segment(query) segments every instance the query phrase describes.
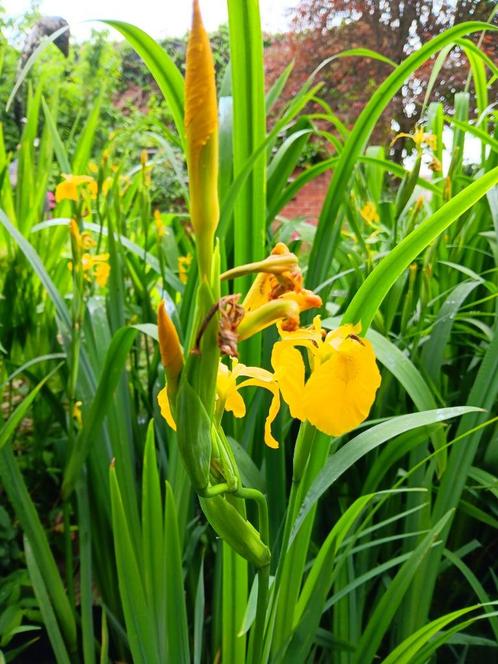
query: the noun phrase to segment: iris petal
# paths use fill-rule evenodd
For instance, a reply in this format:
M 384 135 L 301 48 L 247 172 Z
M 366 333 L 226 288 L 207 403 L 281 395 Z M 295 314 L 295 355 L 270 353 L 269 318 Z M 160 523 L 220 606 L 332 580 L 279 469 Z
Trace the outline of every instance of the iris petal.
M 255 378 L 251 378 L 241 383 L 237 388 L 252 386 L 265 388 L 272 393 L 272 399 L 267 417 L 265 421 L 265 429 L 264 440 L 266 445 L 275 449 L 279 447 L 279 444 L 272 434 L 271 429 L 271 425 L 275 419 L 280 409 L 280 395 L 279 388 L 275 382 L 275 381 L 270 382 L 266 380 L 262 380 Z
M 302 397 L 305 383 L 305 366 L 300 352 L 290 343 L 284 342 L 278 342 L 274 345 L 271 360 L 282 396 L 289 407 L 292 416 L 301 420 L 305 420 L 305 414 Z
M 239 393 L 235 387 L 234 389 L 230 391 L 225 402 L 225 410 L 233 413 L 234 417 L 240 418 L 244 417 L 246 413 L 246 407 L 244 401 L 242 397 Z
M 320 430 L 329 435 L 338 436 L 354 429 L 368 416 L 380 383 L 380 376 L 371 344 L 367 340 L 350 338 L 343 341 L 338 350 L 332 353 L 329 359 L 319 366 L 311 375 L 305 387 L 303 397 L 303 406 L 307 419 Z

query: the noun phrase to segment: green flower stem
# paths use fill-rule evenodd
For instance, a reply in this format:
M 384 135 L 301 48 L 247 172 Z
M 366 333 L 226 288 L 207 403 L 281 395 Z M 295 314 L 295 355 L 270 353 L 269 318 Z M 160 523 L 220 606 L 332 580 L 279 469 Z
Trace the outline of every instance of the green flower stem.
M 255 621 L 250 640 L 249 649 L 248 661 L 254 664 L 260 664 L 265 630 L 268 601 L 268 596 L 270 569 L 269 563 L 258 570 L 258 594 Z M 242 498 L 256 501 L 258 509 L 258 523 L 260 535 L 262 540 L 265 544 L 269 544 L 269 527 L 268 506 L 265 496 L 259 491 L 255 489 L 245 488 L 240 488 L 236 495 Z
M 231 492 L 231 488 L 228 483 L 222 483 L 210 486 L 205 489 L 204 492 L 197 492 L 204 498 L 210 498 Z
M 287 641 L 293 627 L 294 611 L 300 592 L 316 510 L 316 506 L 308 516 L 302 530 L 289 548 L 288 545 L 290 532 L 301 506 L 305 494 L 327 458 L 330 448 L 330 438 L 321 433 L 308 423 L 301 427 L 295 454 L 294 471 L 289 508 L 287 514 L 280 557 L 281 564 L 277 570 L 277 578 L 275 584 L 275 627 L 272 646 L 274 654 L 278 654 Z
M 293 458 L 293 466 L 292 489 L 300 483 L 302 477 L 308 461 L 312 444 L 316 433 L 316 430 L 308 422 L 304 422 L 300 427 Z

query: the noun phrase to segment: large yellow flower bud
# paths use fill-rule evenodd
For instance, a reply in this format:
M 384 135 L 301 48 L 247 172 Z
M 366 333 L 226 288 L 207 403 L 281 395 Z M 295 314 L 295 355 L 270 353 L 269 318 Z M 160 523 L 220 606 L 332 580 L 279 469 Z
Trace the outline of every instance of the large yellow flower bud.
M 196 237 L 200 275 L 210 281 L 214 234 L 219 220 L 218 183 L 218 129 L 216 89 L 213 59 L 208 37 L 203 25 L 199 8 L 198 0 L 194 0 L 192 25 L 187 48 L 185 92 L 185 123 L 187 143 L 187 159 L 190 189 L 190 214 Z

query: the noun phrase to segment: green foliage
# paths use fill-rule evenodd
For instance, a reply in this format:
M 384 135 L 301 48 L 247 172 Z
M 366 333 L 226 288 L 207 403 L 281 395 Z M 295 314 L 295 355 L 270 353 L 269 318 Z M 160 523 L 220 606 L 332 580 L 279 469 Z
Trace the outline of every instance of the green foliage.
M 155 324 L 157 304 L 163 299 L 185 349 L 200 330 L 193 318 L 197 277 L 184 152 L 183 103 L 184 39 L 159 45 L 139 29 L 118 21 L 108 22 L 127 39 L 116 46 L 107 33 L 95 33 L 66 60 L 50 46 L 42 52 L 19 92 L 27 118 L 21 130 L 5 112 L 0 143 L 0 651 L 11 662 L 23 651 L 34 662 L 48 648 L 50 661 L 109 662 L 333 662 L 348 664 L 374 662 L 475 661 L 484 646 L 494 653 L 498 647 L 493 549 L 498 518 L 498 463 L 496 401 L 498 394 L 498 195 L 496 115 L 489 105 L 495 67 L 467 36 L 491 27 L 476 22 L 457 25 L 435 38 L 394 68 L 350 128 L 320 98 L 320 72 L 314 72 L 286 106 L 278 103 L 293 66 L 289 66 L 265 95 L 258 3 L 229 2 L 230 24 L 213 37 L 220 95 L 220 251 L 223 268 L 264 258 L 278 240 L 287 242 L 307 270 L 306 280 L 323 295 L 322 325 L 333 330 L 341 321 L 361 323 L 382 368 L 382 384 L 369 418 L 357 431 L 333 439 L 305 423 L 298 428 L 284 406 L 273 426 L 281 448 L 263 448 L 267 397 L 247 391 L 247 414 L 242 424 L 227 413 L 215 425 L 195 402 L 198 392 L 213 392 L 201 374 L 179 394 L 178 437 L 160 415 L 157 394 L 164 384 Z M 418 159 L 401 165 L 391 159 L 389 146 L 368 145 L 374 126 L 408 76 L 435 57 L 434 78 L 454 43 L 470 58 L 473 86 L 456 94 L 452 109 L 426 99 L 422 128 L 436 142 L 415 147 Z M 308 183 L 330 169 L 334 174 L 317 225 L 280 217 L 287 203 Z M 269 328 L 257 340 L 239 344 L 244 362 L 271 369 L 270 354 L 277 332 Z M 15 83 L 16 50 L 2 40 L 0 103 L 4 105 Z M 230 465 L 237 494 L 210 496 L 206 486 L 215 453 L 220 475 Z M 61 200 L 53 206 L 47 198 L 69 173 L 94 179 L 77 184 L 77 201 Z M 463 155 L 470 137 L 480 142 L 471 165 Z M 483 115 L 478 124 L 471 119 L 471 89 Z M 200 475 L 192 487 L 181 452 Z M 365 49 L 353 49 L 341 57 L 370 58 Z M 237 293 L 252 282 L 246 274 L 234 285 Z M 328 146 L 325 154 L 314 154 L 314 142 Z M 203 438 L 190 443 L 189 435 L 202 429 Z M 225 76 L 230 44 L 232 77 Z M 311 99 L 320 104 L 321 113 L 308 110 Z M 18 181 L 8 177 L 15 161 Z M 193 488 L 204 493 L 200 505 Z

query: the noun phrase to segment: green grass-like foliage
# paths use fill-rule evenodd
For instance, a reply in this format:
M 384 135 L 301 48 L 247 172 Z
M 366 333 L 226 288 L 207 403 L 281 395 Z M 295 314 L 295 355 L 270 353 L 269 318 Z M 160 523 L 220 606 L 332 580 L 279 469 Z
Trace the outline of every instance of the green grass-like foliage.
M 303 662 L 407 664 L 495 659 L 498 646 L 497 587 L 492 546 L 498 521 L 498 460 L 496 402 L 498 394 L 498 133 L 492 98 L 498 69 L 472 37 L 497 33 L 493 24 L 463 22 L 440 34 L 392 69 L 350 128 L 343 125 L 320 98 L 320 71 L 314 72 L 288 103 L 280 103 L 293 63 L 266 93 L 258 1 L 228 1 L 231 73 L 220 82 L 220 248 L 222 269 L 264 258 L 278 240 L 286 241 L 306 268 L 306 283 L 324 297 L 323 324 L 358 323 L 374 346 L 383 381 L 370 417 L 358 430 L 334 440 L 305 423 L 298 427 L 284 408 L 274 426 L 282 447 L 268 450 L 262 442 L 267 397 L 247 392 L 248 409 L 242 424 L 226 414 L 223 422 L 244 486 L 259 490 L 267 499 L 271 556 L 268 594 L 260 592 L 265 578 L 214 534 L 206 522 L 183 465 L 175 435 L 160 416 L 156 397 L 165 380 L 157 346 L 156 306 L 163 298 L 184 345 L 192 335 L 197 268 L 181 258 L 196 255 L 188 218 L 188 196 L 185 177 L 184 78 L 173 57 L 142 30 L 117 20 L 105 22 L 127 40 L 157 83 L 170 113 L 163 124 L 141 134 L 149 152 L 125 162 L 112 135 L 102 147 L 100 132 L 107 91 L 104 82 L 87 117 L 76 117 L 70 137 L 60 128 L 58 90 L 30 70 L 36 56 L 11 89 L 26 98 L 26 119 L 16 157 L 17 183 L 7 177 L 15 155 L 6 150 L 0 124 L 0 500 L 0 570 L 0 660 L 104 663 L 117 661 L 141 664 L 221 662 L 225 664 Z M 370 138 L 378 120 L 409 76 L 433 62 L 422 118 L 423 130 L 436 138 L 433 149 L 423 147 L 414 162 L 394 163 L 386 146 L 372 146 Z M 284 218 L 286 204 L 310 181 L 329 170 L 333 174 L 316 226 Z M 445 60 L 457 45 L 469 60 L 469 87 L 456 93 L 452 109 L 430 99 Z M 67 225 L 72 217 L 96 244 L 82 251 L 106 256 L 111 271 L 106 285 L 100 285 L 93 272 L 79 272 Z M 48 215 L 46 199 L 64 173 L 93 176 L 98 188 L 94 198 L 82 184 L 79 202 L 63 201 Z M 173 168 L 182 200 L 155 212 L 150 187 L 166 166 Z M 268 367 L 275 332 L 271 329 L 239 347 L 245 364 Z M 295 168 L 316 136 L 329 142 L 329 156 L 295 174 Z M 445 145 L 443 171 L 422 169 L 430 159 L 442 160 L 444 127 L 452 129 L 452 145 Z M 470 166 L 462 156 L 467 141 L 477 141 L 479 154 Z M 387 59 L 364 49 L 355 49 L 335 57 Z M 370 226 L 361 215 L 365 203 L 373 204 L 380 217 Z M 250 275 L 236 280 L 235 291 L 248 289 Z M 30 578 L 27 588 L 16 585 L 20 569 Z M 248 500 L 248 519 L 257 522 L 256 510 Z

